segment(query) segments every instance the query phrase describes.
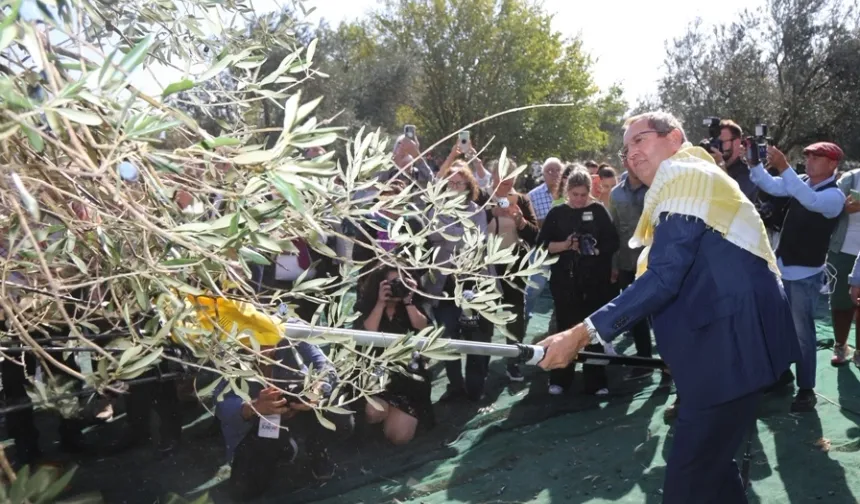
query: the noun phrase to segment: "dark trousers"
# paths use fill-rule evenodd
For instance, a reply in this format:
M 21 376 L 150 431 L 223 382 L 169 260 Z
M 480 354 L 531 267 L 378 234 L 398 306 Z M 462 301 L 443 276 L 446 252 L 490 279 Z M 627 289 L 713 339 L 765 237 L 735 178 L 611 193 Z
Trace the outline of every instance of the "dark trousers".
M 636 351 L 636 355 L 640 357 L 652 358 L 652 344 L 649 321 L 645 319 L 636 324 L 630 331 L 634 339 Z M 617 287 L 622 291 L 635 281 L 635 271 L 622 271 L 619 272 L 617 283 Z
M 335 432 L 328 430 L 319 423 L 314 412 L 308 411 L 299 413 L 290 419 L 282 421 L 282 429 L 278 439 L 262 438 L 258 436 L 259 418 L 251 420 L 251 428 L 236 449 L 231 466 L 231 473 L 228 488 L 233 498 L 237 500 L 251 499 L 264 493 L 279 476 L 278 472 L 278 461 L 284 459 L 292 460 L 297 452 L 297 437 L 304 440 L 307 453 L 311 459 L 327 456 L 327 449 L 332 443 L 346 440 L 354 432 L 354 415 L 324 414 L 325 418 L 332 422 L 336 428 Z
M 484 384 L 488 373 L 490 356 L 466 355 L 465 360 L 465 380 L 463 373 L 463 359 L 445 361 L 445 367 L 450 389 L 465 390 L 468 398 L 475 400 L 480 399 L 484 391 Z M 451 339 L 462 339 L 470 341 L 487 343 L 491 341 L 493 329 L 492 325 L 482 318 L 480 326 L 475 330 L 461 331 L 459 320 L 462 310 L 453 303 L 441 303 L 435 312 L 438 321 L 442 323 L 445 328 L 445 337 Z
M 558 331 L 563 331 L 571 328 L 580 323 L 593 312 L 603 306 L 606 296 L 602 294 L 598 295 L 576 293 L 569 279 L 557 279 L 553 277 L 550 281 L 550 289 L 553 297 Z M 604 366 L 584 365 L 583 369 L 584 389 L 586 393 L 593 393 L 607 386 L 607 380 Z M 567 391 L 574 381 L 576 367 L 576 363 L 572 363 L 566 367 L 550 371 L 550 384 L 560 386 Z M 601 344 L 585 346 L 586 351 L 603 353 L 604 349 Z
M 23 464 L 31 463 L 40 454 L 39 443 L 39 432 L 36 428 L 33 407 L 6 414 L 6 425 L 9 436 L 15 440 L 17 461 Z M 25 367 L 20 364 L 19 354 L 13 354 L 16 360 L 4 359 L 0 365 L 0 373 L 2 373 L 2 385 L 7 405 L 13 405 L 28 402 L 29 398 L 26 391 L 28 383 L 27 377 L 34 377 L 37 366 L 37 358 L 31 353 L 25 353 L 24 358 Z M 81 439 L 84 420 L 63 418 L 60 422 L 59 431 L 61 445 L 62 449 L 76 449 Z M 78 369 L 74 360 L 71 356 L 63 363 L 71 368 Z M 38 339 L 45 336 L 40 333 L 33 333 L 33 337 Z M 63 371 L 55 370 L 54 372 L 63 373 Z M 58 354 L 54 355 L 58 358 L 62 356 Z
M 524 277 L 515 277 L 511 279 L 501 281 L 502 293 L 502 303 L 511 305 L 510 310 L 516 317 L 513 321 L 508 323 L 506 327 L 509 332 L 515 337 L 517 342 L 522 343 L 525 337 L 526 326 L 525 315 L 525 305 L 526 305 L 525 292 L 526 286 Z M 497 274 L 502 275 L 506 274 L 510 265 L 496 265 Z M 509 365 L 516 363 L 515 359 L 508 360 Z
M 690 503 L 713 504 L 741 504 L 747 501 L 739 470 L 734 458 L 743 442 L 753 428 L 761 393 L 757 392 L 719 405 L 703 408 L 692 408 L 685 404 L 679 405 L 674 438 L 667 464 L 663 495 L 663 504 L 686 504 Z
M 159 444 L 163 447 L 180 440 L 182 429 L 182 423 L 179 400 L 176 388 L 176 381 L 171 380 L 161 382 L 157 381 L 130 386 L 129 393 L 125 398 L 126 409 L 129 426 L 129 436 L 138 442 L 150 438 L 150 414 L 154 411 L 159 417 Z M 157 371 L 151 370 L 140 377 L 152 377 L 157 376 Z

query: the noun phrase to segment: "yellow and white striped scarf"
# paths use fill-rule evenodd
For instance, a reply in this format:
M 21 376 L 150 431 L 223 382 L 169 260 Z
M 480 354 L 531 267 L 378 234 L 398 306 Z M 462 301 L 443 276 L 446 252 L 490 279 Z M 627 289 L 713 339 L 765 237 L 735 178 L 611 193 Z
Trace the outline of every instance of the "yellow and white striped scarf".
M 704 221 L 707 226 L 721 233 L 728 241 L 753 254 L 766 260 L 771 270 L 779 277 L 780 273 L 762 221 L 752 202 L 742 193 L 736 181 L 717 165 L 704 149 L 685 143 L 675 155 L 661 163 L 645 197 L 644 209 L 634 234 L 629 243 L 631 248 L 645 247 L 639 258 L 637 269 L 637 278 L 647 270 L 647 259 L 653 240 L 655 228 L 662 213 L 680 214 L 698 218 Z

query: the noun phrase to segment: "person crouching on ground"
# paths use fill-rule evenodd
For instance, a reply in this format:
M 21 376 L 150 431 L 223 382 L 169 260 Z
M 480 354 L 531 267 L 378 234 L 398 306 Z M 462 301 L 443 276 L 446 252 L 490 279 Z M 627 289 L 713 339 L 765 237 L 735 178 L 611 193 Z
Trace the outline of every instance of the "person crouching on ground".
M 227 459 L 231 464 L 231 475 L 228 487 L 234 499 L 241 500 L 254 498 L 267 490 L 275 479 L 278 461 L 285 459 L 293 461 L 297 453 L 296 435 L 303 437 L 313 475 L 317 480 L 324 481 L 332 478 L 335 468 L 329 457 L 327 448 L 334 442 L 344 440 L 353 433 L 354 415 L 323 413 L 324 417 L 336 427 L 334 431 L 324 428 L 317 419 L 312 407 L 337 387 L 337 378 L 334 368 L 319 348 L 305 342 L 294 343 L 281 337 L 286 331 L 273 317 L 258 311 L 251 304 L 229 299 L 200 296 L 194 299 L 201 325 L 206 329 L 219 331 L 213 320 L 219 320 L 219 326 L 235 327 L 238 335 L 250 333 L 260 346 L 262 356 L 259 360 L 258 373 L 266 379 L 265 383 L 249 381 L 247 395 L 253 399 L 245 401 L 230 389 L 221 396 L 227 385 L 226 380 L 216 388 L 213 394 L 217 399 L 215 413 L 219 421 L 226 446 Z M 316 384 L 312 388 L 313 397 L 301 397 L 305 379 L 309 373 Z M 214 319 L 216 312 L 221 318 Z
M 370 424 L 382 424 L 385 436 L 392 444 L 403 445 L 412 440 L 420 423 L 430 426 L 435 423 L 430 395 L 431 377 L 422 358 L 417 357 L 409 365 L 390 370 L 390 379 L 384 391 L 366 404 L 365 417 Z M 355 308 L 360 315 L 353 325 L 356 329 L 393 334 L 405 334 L 418 332 L 427 327 L 429 323 L 426 313 L 415 303 L 417 284 L 406 272 L 402 274 L 395 268 L 387 265 L 380 267 L 369 276 Z M 384 349 L 375 347 L 370 353 L 378 357 Z M 377 409 L 374 404 L 382 408 Z

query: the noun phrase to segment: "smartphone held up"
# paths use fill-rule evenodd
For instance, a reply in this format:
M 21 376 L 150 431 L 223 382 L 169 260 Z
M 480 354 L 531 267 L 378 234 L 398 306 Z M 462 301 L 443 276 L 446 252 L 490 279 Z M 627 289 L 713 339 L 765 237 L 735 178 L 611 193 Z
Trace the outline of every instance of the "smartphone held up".
M 470 145 L 470 133 L 467 129 L 459 133 L 459 144 L 460 152 L 466 154 Z
M 747 161 L 750 166 L 755 166 L 761 163 L 766 163 L 768 155 L 768 147 L 773 145 L 773 139 L 768 136 L 768 128 L 767 124 L 757 124 L 755 127 L 755 135 L 747 137 L 744 142 L 746 149 L 747 157 Z

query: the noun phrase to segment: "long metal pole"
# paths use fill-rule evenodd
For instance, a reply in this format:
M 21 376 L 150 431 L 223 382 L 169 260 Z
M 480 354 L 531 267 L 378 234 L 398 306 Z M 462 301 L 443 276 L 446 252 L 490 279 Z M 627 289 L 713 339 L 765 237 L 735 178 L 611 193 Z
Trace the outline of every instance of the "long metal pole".
M 453 353 L 517 359 L 526 365 L 537 365 L 544 357 L 545 350 L 542 346 L 520 344 L 508 345 L 492 343 L 485 343 L 451 339 L 438 339 L 435 341 L 445 343 L 445 348 Z M 287 337 L 299 340 L 315 338 L 324 339 L 326 335 L 343 338 L 349 338 L 358 345 L 376 347 L 388 347 L 401 340 L 403 335 L 351 329 L 314 326 L 294 322 L 285 324 Z M 578 354 L 577 362 L 592 365 L 614 365 L 655 369 L 666 369 L 665 363 L 659 359 L 619 355 L 612 355 L 583 351 Z M 430 342 L 428 338 L 413 337 L 409 341 L 419 352 Z

